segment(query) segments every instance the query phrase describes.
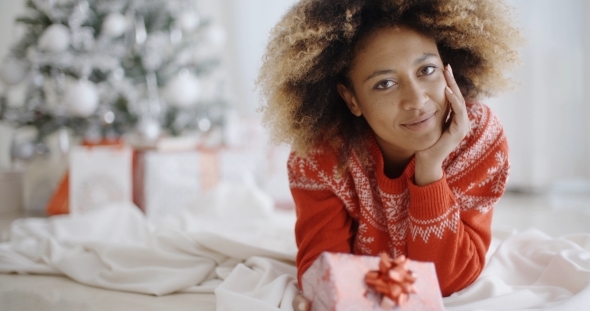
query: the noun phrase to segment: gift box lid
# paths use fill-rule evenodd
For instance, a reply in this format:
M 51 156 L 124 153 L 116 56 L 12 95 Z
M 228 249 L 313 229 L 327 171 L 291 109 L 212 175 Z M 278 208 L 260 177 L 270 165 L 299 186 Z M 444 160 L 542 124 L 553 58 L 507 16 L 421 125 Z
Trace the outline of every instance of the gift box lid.
M 312 311 L 376 310 L 382 311 L 389 310 L 444 310 L 442 298 L 434 264 L 430 262 L 408 261 L 408 269 L 418 276 L 413 286 L 417 289 L 415 294 L 411 294 L 406 302 L 391 309 L 381 308 L 380 304 L 382 296 L 366 284 L 365 279 L 367 272 L 379 269 L 380 258 L 376 256 L 363 256 L 348 254 L 323 252 L 302 276 L 303 295 L 312 302 Z

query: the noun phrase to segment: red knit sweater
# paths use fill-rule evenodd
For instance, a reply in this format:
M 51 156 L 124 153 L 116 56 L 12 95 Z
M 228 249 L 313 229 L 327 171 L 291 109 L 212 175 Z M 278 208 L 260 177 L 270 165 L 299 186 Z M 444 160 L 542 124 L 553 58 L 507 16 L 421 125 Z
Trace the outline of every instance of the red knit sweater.
M 288 163 L 290 186 L 296 206 L 297 218 L 295 231 L 298 248 L 297 261 L 299 284 L 303 273 L 323 251 L 376 255 L 384 251 L 393 257 L 403 254 L 414 260 L 434 262 L 443 296 L 447 296 L 469 285 L 478 277 L 485 263 L 485 256 L 491 241 L 491 223 L 493 206 L 504 192 L 509 168 L 507 142 L 502 128 L 497 118 L 488 107 L 482 104 L 475 103 L 467 105 L 471 128 L 468 135 L 443 163 L 444 174 L 443 179 L 422 187 L 413 184 L 415 160 L 411 160 L 400 177 L 392 179 L 385 176 L 382 154 L 373 136 L 369 142 L 370 159 L 368 164 L 362 165 L 357 155 L 352 153 L 345 175 L 337 173 L 337 155 L 322 148 L 316 148 L 304 158 L 291 153 Z

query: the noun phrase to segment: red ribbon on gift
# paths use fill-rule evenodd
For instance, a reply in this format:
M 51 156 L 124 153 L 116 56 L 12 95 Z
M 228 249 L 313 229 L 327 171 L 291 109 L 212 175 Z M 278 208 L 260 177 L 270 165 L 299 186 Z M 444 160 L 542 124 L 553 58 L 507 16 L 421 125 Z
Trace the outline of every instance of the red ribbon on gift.
M 383 295 L 381 302 L 381 307 L 385 309 L 389 309 L 402 304 L 406 301 L 411 293 L 417 293 L 413 284 L 416 280 L 416 276 L 408 269 L 407 265 L 409 261 L 403 254 L 392 260 L 386 253 L 382 253 L 379 265 L 379 270 L 372 270 L 367 273 L 365 279 L 366 284 L 373 288 L 379 293 Z

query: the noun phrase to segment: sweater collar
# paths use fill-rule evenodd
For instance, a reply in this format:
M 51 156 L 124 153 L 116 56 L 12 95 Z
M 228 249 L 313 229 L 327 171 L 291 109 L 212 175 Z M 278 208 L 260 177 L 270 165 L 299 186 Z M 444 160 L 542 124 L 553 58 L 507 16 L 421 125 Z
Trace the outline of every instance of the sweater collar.
M 405 168 L 402 174 L 398 177 L 393 179 L 386 176 L 384 172 L 384 163 L 383 154 L 376 140 L 374 131 L 370 131 L 368 134 L 368 147 L 371 157 L 371 158 L 375 165 L 375 174 L 379 185 L 380 185 L 386 189 L 396 190 L 398 193 L 407 187 L 407 185 L 413 178 L 415 170 L 415 157 L 412 158 Z

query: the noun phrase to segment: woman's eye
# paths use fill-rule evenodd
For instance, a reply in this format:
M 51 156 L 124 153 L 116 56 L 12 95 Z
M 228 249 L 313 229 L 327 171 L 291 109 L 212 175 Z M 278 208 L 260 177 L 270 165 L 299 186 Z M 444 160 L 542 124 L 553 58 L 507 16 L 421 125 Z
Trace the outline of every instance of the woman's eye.
M 378 89 L 386 89 L 392 87 L 394 85 L 394 81 L 390 80 L 386 80 L 379 82 L 375 87 Z
M 429 75 L 433 73 L 436 69 L 436 67 L 434 66 L 426 66 L 421 69 L 421 74 L 424 75 Z

